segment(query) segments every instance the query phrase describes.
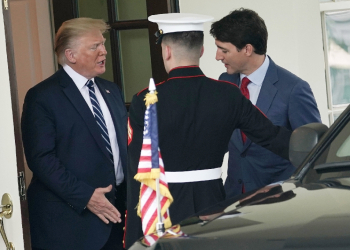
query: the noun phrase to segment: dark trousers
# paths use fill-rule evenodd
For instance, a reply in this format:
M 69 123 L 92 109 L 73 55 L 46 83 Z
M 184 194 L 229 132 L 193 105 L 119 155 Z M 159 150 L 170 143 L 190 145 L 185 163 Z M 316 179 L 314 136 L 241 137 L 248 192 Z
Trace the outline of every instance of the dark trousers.
M 101 250 L 124 250 L 123 243 L 124 232 L 125 222 L 126 200 L 126 181 L 123 182 L 123 183 L 116 187 L 116 192 L 115 207 L 117 208 L 121 215 L 122 222 L 120 223 L 113 223 L 112 229 L 109 237 L 106 243 Z M 32 250 L 46 250 L 44 249 L 32 248 Z M 67 250 L 69 249 L 65 249 L 63 250 Z
M 123 243 L 123 242 L 125 223 L 126 200 L 126 181 L 123 182 L 123 183 L 116 187 L 116 194 L 115 207 L 117 208 L 121 215 L 122 222 L 113 224 L 110 236 L 103 248 L 100 250 L 124 250 Z

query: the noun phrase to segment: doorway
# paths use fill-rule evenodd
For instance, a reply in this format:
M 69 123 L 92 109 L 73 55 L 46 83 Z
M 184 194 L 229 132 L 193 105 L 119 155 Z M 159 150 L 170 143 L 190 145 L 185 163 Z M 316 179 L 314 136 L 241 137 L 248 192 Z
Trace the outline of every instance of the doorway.
M 174 12 L 179 12 L 178 0 L 148 0 L 144 1 L 136 0 L 109 0 L 105 1 L 87 0 L 62 0 L 58 1 L 53 1 L 53 9 L 55 33 L 63 22 L 69 19 L 79 17 L 88 17 L 106 20 L 112 29 L 105 35 L 106 39 L 106 48 L 108 52 L 106 66 L 106 72 L 101 77 L 116 83 L 122 90 L 127 108 L 129 106 L 133 95 L 148 86 L 149 80 L 152 76 L 156 83 L 164 80 L 168 77 L 164 68 L 161 53 L 161 47 L 155 43 L 157 38 L 154 35 L 157 30 L 157 25 L 148 21 L 146 17 L 155 14 Z

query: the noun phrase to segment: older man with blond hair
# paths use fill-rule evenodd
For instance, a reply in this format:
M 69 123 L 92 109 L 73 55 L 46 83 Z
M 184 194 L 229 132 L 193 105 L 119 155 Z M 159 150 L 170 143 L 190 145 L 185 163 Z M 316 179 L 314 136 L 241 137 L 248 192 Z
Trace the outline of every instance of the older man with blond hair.
M 106 54 L 104 32 L 109 28 L 104 21 L 88 18 L 78 18 L 64 22 L 55 36 L 55 51 L 62 68 L 50 77 L 29 90 L 25 99 L 22 117 L 22 130 L 24 149 L 29 168 L 33 171 L 33 178 L 28 189 L 29 216 L 33 249 L 70 250 L 123 249 L 122 243 L 125 203 L 125 185 L 124 178 L 126 163 L 127 131 L 127 114 L 121 92 L 117 85 L 98 77 L 105 72 Z

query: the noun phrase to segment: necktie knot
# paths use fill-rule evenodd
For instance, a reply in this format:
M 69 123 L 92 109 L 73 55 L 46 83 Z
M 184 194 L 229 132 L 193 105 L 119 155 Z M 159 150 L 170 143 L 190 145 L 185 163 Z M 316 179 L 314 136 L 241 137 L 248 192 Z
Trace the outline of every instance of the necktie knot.
M 87 81 L 86 85 L 88 88 L 92 88 L 94 83 L 92 80 L 88 80 L 88 83 Z
M 242 80 L 241 84 L 241 88 L 247 88 L 247 87 L 250 82 L 250 80 L 246 77 L 245 76 Z
M 247 87 L 250 82 L 250 80 L 246 77 L 245 76 L 242 80 L 240 89 L 241 89 L 242 94 L 248 99 L 250 99 L 249 91 Z

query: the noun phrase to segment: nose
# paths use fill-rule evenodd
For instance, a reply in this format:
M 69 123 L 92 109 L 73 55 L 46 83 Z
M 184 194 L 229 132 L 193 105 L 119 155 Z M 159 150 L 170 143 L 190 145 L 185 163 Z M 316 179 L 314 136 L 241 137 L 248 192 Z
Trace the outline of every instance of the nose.
M 216 57 L 215 58 L 217 61 L 222 60 L 223 60 L 223 58 L 222 54 L 218 48 L 216 52 Z
M 100 51 L 100 55 L 107 55 L 107 51 L 104 44 L 102 44 L 101 47 Z

